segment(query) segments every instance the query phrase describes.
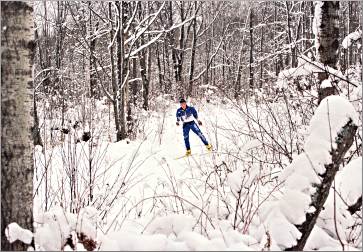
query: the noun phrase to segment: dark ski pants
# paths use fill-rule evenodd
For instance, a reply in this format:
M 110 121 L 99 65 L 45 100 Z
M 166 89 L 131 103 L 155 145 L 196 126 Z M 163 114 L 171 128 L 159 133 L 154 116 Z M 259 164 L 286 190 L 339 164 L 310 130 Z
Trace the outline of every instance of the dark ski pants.
M 190 130 L 191 130 L 196 134 L 198 135 L 202 142 L 206 145 L 208 145 L 208 142 L 198 126 L 193 120 L 192 122 L 188 122 L 183 124 L 183 133 L 185 145 L 187 150 L 190 150 L 189 134 Z

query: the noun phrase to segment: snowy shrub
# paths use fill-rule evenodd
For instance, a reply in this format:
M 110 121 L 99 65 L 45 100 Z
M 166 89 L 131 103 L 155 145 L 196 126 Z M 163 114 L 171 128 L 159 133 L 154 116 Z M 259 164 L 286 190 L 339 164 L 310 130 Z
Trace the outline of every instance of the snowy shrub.
M 96 249 L 97 229 L 98 212 L 96 209 L 89 207 L 81 209 L 78 215 L 66 212 L 62 207 L 56 207 L 51 210 L 43 214 L 39 214 L 35 220 L 36 226 L 34 235 L 35 239 L 35 244 L 42 250 L 62 250 L 67 244 L 71 246 L 76 246 L 77 242 L 84 243 L 83 246 L 91 250 Z

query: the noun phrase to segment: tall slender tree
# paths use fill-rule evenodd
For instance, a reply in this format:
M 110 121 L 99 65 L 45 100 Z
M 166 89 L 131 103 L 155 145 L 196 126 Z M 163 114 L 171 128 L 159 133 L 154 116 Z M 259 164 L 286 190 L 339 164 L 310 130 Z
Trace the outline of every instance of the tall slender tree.
M 33 87 L 32 76 L 33 54 L 35 45 L 34 36 L 33 8 L 29 3 L 23 2 L 1 2 L 1 16 L 2 28 L 1 45 L 2 49 L 1 58 L 1 122 L 2 126 L 1 143 L 1 243 L 1 250 L 26 250 L 28 246 L 17 240 L 11 244 L 7 241 L 6 234 L 6 227 L 11 223 L 16 221 L 20 226 L 29 230 L 33 230 L 33 151 L 32 126 L 34 122 L 33 115 Z

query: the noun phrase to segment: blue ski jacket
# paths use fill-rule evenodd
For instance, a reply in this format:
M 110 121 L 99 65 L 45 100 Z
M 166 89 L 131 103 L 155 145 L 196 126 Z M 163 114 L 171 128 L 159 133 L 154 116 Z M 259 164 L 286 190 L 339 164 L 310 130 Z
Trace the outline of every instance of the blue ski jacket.
M 176 115 L 178 123 L 180 121 L 182 121 L 184 123 L 194 121 L 194 119 L 198 120 L 198 115 L 196 110 L 194 107 L 190 107 L 188 105 L 184 111 L 181 107 L 177 110 Z

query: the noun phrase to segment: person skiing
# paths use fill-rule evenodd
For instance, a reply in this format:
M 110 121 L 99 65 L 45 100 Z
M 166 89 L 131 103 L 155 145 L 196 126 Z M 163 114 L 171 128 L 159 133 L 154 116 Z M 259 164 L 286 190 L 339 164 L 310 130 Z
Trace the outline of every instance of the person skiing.
M 199 119 L 198 121 L 198 116 L 197 112 L 195 108 L 191 106 L 187 106 L 186 101 L 186 100 L 182 98 L 181 97 L 180 102 L 181 107 L 177 109 L 176 115 L 177 119 L 176 125 L 179 126 L 180 124 L 180 120 L 183 124 L 183 133 L 186 150 L 186 156 L 190 156 L 191 154 L 190 144 L 189 139 L 189 131 L 191 130 L 196 134 L 197 134 L 209 151 L 212 150 L 212 146 L 208 142 L 198 126 L 199 125 L 200 125 L 201 127 L 202 123 Z M 195 120 L 197 120 L 198 124 L 198 125 L 196 124 Z

